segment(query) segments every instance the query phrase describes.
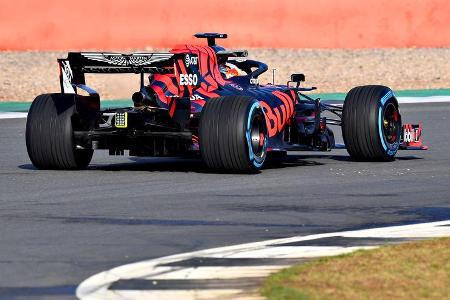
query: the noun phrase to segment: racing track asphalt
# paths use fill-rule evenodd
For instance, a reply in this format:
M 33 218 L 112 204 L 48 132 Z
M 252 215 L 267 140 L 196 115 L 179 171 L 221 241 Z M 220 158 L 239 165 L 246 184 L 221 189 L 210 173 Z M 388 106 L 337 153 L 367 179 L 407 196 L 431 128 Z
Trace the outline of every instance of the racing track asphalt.
M 424 142 L 430 146 L 430 151 L 401 151 L 394 163 L 359 163 L 350 161 L 345 150 L 337 150 L 327 153 L 292 153 L 286 163 L 276 164 L 256 175 L 227 175 L 206 173 L 198 159 L 131 159 L 127 157 L 109 157 L 106 152 L 95 153 L 91 168 L 84 171 L 38 171 L 31 165 L 26 153 L 24 138 L 25 119 L 0 119 L 0 299 L 7 298 L 27 299 L 34 298 L 72 299 L 77 285 L 92 274 L 124 264 L 172 254 L 240 243 L 307 234 L 450 219 L 450 104 L 405 104 L 400 107 L 404 122 L 424 122 Z M 338 127 L 334 132 L 340 136 Z

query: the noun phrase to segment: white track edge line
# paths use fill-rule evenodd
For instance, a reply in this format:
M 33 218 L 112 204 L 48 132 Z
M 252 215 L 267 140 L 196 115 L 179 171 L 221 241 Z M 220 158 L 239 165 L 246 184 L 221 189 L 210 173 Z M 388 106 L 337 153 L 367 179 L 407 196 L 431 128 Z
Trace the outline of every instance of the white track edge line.
M 450 102 L 450 96 L 427 96 L 425 97 L 397 97 L 398 102 L 401 104 L 410 104 L 431 103 L 445 103 Z M 27 117 L 27 113 L 25 112 L 0 112 L 0 119 L 6 119 L 25 118 Z
M 0 112 L 0 119 L 13 119 L 22 118 L 26 118 L 28 113 L 24 112 Z
M 76 290 L 76 296 L 80 299 L 87 299 L 97 292 L 102 292 L 108 284 L 120 279 L 124 279 L 137 278 L 143 272 L 147 272 L 158 265 L 165 264 L 172 262 L 189 259 L 196 257 L 214 256 L 219 257 L 226 257 L 240 251 L 250 251 L 263 248 L 268 245 L 273 245 L 324 238 L 336 236 L 357 237 L 388 237 L 391 235 L 399 237 L 411 235 L 411 232 L 419 234 L 417 237 L 421 237 L 426 238 L 426 235 L 420 236 L 420 230 L 426 230 L 445 225 L 450 225 L 450 220 L 445 221 L 395 226 L 367 229 L 351 231 L 337 232 L 310 235 L 306 236 L 298 236 L 287 238 L 275 239 L 257 242 L 214 248 L 186 253 L 177 254 L 159 258 L 137 262 L 116 267 L 112 269 L 98 273 L 88 278 L 79 285 Z

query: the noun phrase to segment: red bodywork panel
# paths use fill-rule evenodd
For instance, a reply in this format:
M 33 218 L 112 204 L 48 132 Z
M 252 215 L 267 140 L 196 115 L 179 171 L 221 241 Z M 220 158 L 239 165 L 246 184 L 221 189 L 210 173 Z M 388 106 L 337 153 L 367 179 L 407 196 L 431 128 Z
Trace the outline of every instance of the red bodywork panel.
M 149 86 L 154 90 L 157 95 L 161 105 L 169 110 L 169 114 L 172 116 L 175 110 L 177 99 L 181 97 L 186 97 L 191 99 L 191 112 L 194 113 L 200 112 L 202 108 L 209 99 L 224 96 L 242 95 L 251 97 L 259 101 L 265 112 L 269 137 L 274 137 L 282 133 L 285 126 L 290 123 L 295 113 L 294 107 L 298 100 L 298 98 L 294 91 L 284 86 L 268 85 L 263 85 L 253 86 L 249 83 L 244 83 L 238 79 L 246 76 L 235 76 L 237 78 L 225 79 L 220 72 L 217 56 L 213 48 L 208 46 L 186 45 L 182 45 L 170 51 L 174 54 L 180 54 L 180 58 L 175 59 L 174 64 L 174 74 L 155 74 Z M 192 75 L 199 80 L 194 84 L 188 83 L 182 80 L 186 79 L 186 75 Z M 196 58 L 192 64 L 189 58 Z
M 402 140 L 402 144 L 400 145 L 400 149 L 403 150 L 427 150 L 429 146 L 424 146 L 422 140 L 422 124 L 404 124 L 403 127 Z

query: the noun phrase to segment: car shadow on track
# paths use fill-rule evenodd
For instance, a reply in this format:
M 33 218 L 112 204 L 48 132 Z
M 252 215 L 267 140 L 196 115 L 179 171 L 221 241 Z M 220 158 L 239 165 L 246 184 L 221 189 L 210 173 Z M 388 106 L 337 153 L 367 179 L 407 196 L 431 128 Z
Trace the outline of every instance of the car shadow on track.
M 138 171 L 161 172 L 177 172 L 212 173 L 218 173 L 208 169 L 199 158 L 146 158 L 130 157 L 131 162 L 126 162 L 107 164 L 96 164 L 95 162 L 88 167 L 88 170 L 117 172 L 115 171 Z M 322 165 L 324 164 L 311 160 L 304 156 L 291 155 L 284 159 L 275 159 L 267 161 L 264 169 L 276 169 L 296 167 Z M 17 167 L 26 170 L 39 170 L 31 164 L 24 164 Z
M 93 164 L 88 167 L 88 170 L 105 171 L 138 171 L 161 172 L 177 172 L 212 173 L 218 173 L 207 169 L 199 158 L 150 158 L 130 157 L 131 162 L 127 162 L 107 164 Z M 325 154 L 317 155 L 296 155 L 290 154 L 283 158 L 272 158 L 267 161 L 264 169 L 278 169 L 299 167 L 308 166 L 318 166 L 325 165 L 327 160 L 332 160 L 346 162 L 350 162 L 353 160 L 347 155 L 329 155 Z M 398 157 L 397 161 L 422 159 L 423 158 L 412 156 L 406 156 L 402 157 Z M 24 164 L 17 167 L 26 170 L 38 170 L 31 164 Z
M 139 158 L 134 157 L 129 159 L 134 162 L 129 163 L 125 163 L 105 165 L 94 165 L 89 167 L 89 169 L 108 171 L 143 171 L 166 172 L 183 172 L 206 173 L 218 173 L 208 169 L 199 158 L 165 158 L 157 159 Z M 324 165 L 321 163 L 310 160 L 303 156 L 296 156 L 288 156 L 288 158 L 283 160 L 268 160 L 264 168 L 265 169 L 275 169 L 297 167 L 305 166 Z
M 353 159 L 348 155 L 337 155 L 323 154 L 319 154 L 317 155 L 299 155 L 299 157 L 311 159 L 328 159 L 337 161 L 350 162 L 354 162 L 356 163 L 359 162 Z M 400 161 L 419 160 L 423 159 L 423 157 L 413 156 L 415 155 L 411 155 L 407 156 L 398 156 L 394 159 Z

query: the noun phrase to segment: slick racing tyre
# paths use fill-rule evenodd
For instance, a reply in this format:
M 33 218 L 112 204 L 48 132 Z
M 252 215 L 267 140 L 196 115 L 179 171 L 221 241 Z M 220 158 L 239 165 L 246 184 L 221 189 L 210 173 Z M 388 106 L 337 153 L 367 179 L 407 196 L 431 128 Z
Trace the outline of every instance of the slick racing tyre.
M 73 136 L 73 119 L 75 112 L 75 103 L 74 99 L 75 95 L 53 94 L 45 94 L 39 96 L 33 101 L 28 114 L 26 128 L 26 144 L 28 154 L 33 165 L 39 169 L 82 169 L 87 167 L 91 160 L 94 151 L 90 149 L 76 149 Z
M 217 171 L 250 173 L 257 171 L 262 168 L 267 156 L 268 132 L 264 112 L 258 101 L 245 96 L 231 96 L 211 99 L 205 104 L 200 118 L 199 131 L 200 152 L 203 160 L 209 168 Z
M 342 116 L 342 130 L 344 142 L 348 152 L 352 158 L 358 161 L 390 161 L 394 159 L 400 144 L 402 124 L 397 101 L 391 89 L 384 86 L 373 85 L 369 86 L 362 86 L 356 87 L 349 91 L 345 99 Z

